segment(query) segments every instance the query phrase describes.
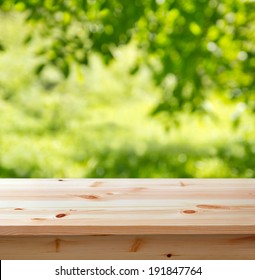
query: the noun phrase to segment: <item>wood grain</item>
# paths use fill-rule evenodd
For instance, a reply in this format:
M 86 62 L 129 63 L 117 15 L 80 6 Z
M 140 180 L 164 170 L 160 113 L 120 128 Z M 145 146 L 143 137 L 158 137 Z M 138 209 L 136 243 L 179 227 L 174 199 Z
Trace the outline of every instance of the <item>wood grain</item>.
M 91 235 L 100 234 L 123 235 L 198 234 L 255 234 L 255 179 L 250 179 L 1 179 L 0 184 L 0 236 L 46 236 Z
M 118 259 L 123 260 L 127 259 L 160 260 L 236 260 L 255 260 L 255 235 L 192 235 L 135 235 L 95 236 L 58 236 L 6 237 L 0 238 L 0 259 L 5 260 L 37 259 L 54 260 L 66 259 L 83 260 L 97 260 Z

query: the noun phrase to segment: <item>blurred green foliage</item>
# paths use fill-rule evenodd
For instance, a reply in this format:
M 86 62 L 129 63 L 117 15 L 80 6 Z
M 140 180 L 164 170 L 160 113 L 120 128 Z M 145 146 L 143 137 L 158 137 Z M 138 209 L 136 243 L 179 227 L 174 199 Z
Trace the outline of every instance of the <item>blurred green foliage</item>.
M 164 112 L 177 119 L 179 113 L 185 110 L 191 112 L 208 113 L 205 103 L 211 91 L 221 90 L 226 99 L 244 101 L 249 111 L 255 112 L 254 82 L 255 60 L 255 2 L 251 0 L 143 0 L 135 0 L 131 2 L 127 0 L 65 0 L 61 1 L 43 0 L 14 1 L 6 0 L 0 0 L 0 8 L 4 11 L 16 10 L 26 12 L 26 21 L 31 23 L 35 27 L 27 35 L 25 39 L 26 43 L 30 42 L 39 32 L 44 38 L 37 53 L 43 58 L 36 68 L 36 73 L 40 74 L 47 65 L 51 64 L 60 69 L 66 79 L 70 73 L 70 66 L 74 61 L 86 65 L 91 52 L 96 52 L 101 54 L 105 62 L 109 63 L 114 57 L 114 50 L 119 46 L 127 44 L 133 40 L 140 51 L 139 56 L 131 67 L 131 73 L 135 73 L 144 63 L 149 66 L 154 76 L 156 83 L 164 88 L 161 100 L 153 109 L 152 114 Z M 240 121 L 237 116 L 236 125 Z
M 255 177 L 255 139 L 254 114 L 255 102 L 254 89 L 255 15 L 254 2 L 237 0 L 216 1 L 151 1 L 116 1 L 112 0 L 86 1 L 71 0 L 67 1 L 16 1 L 0 0 L 0 177 L 237 177 Z

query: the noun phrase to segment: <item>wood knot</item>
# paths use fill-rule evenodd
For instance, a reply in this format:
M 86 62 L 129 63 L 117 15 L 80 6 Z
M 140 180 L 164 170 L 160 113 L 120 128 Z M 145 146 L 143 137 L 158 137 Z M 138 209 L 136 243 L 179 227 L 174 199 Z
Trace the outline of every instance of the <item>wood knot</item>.
M 114 193 L 112 192 L 108 192 L 105 194 L 110 195 L 114 195 Z
M 183 213 L 188 214 L 193 214 L 197 212 L 194 210 L 184 210 Z
M 95 199 L 99 199 L 100 197 L 96 195 L 79 195 L 78 197 L 85 199 L 93 199 L 91 200 Z
M 171 255 L 170 253 L 166 255 L 167 258 L 171 258 L 172 257 L 172 253 Z
M 179 185 L 183 187 L 187 185 L 188 184 L 186 184 L 182 181 L 181 180 L 179 184 L 181 184 Z
M 56 218 L 62 218 L 66 216 L 68 214 L 62 213 L 58 214 L 57 213 Z
M 93 183 L 89 186 L 92 187 L 98 187 L 102 185 L 103 183 L 104 182 L 99 182 L 97 181 Z
M 45 218 L 31 218 L 31 220 L 38 221 L 43 221 L 48 219 Z
M 115 195 L 119 194 L 119 192 L 107 192 L 106 195 Z

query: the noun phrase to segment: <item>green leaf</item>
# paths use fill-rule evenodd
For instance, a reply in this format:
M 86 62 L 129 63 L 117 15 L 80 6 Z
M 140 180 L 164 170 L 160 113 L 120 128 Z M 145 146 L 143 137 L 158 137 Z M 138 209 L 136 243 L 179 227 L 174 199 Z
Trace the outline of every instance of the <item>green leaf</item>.
M 2 43 L 0 41 L 0 51 L 5 51 L 6 49 Z
M 162 112 L 167 111 L 168 111 L 170 107 L 168 103 L 167 102 L 163 102 L 159 104 L 151 111 L 150 115 L 153 116 L 154 116 Z
M 138 71 L 140 67 L 140 65 L 136 64 L 135 66 L 131 68 L 129 72 L 131 75 L 135 75 Z
M 26 36 L 23 42 L 25 44 L 26 44 L 30 43 L 33 38 L 32 34 L 30 34 Z
M 35 73 L 36 75 L 40 75 L 43 70 L 45 67 L 46 66 L 45 63 L 42 63 L 38 65 L 35 69 Z
M 70 73 L 70 67 L 67 61 L 63 60 L 62 60 L 60 64 L 60 69 L 65 78 L 69 78 L 68 77 Z

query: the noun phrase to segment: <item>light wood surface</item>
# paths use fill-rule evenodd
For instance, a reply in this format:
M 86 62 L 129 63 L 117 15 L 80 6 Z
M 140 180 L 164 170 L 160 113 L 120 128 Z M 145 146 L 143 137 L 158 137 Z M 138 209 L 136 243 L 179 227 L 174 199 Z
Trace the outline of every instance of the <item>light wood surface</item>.
M 4 260 L 35 259 L 57 260 L 64 259 L 83 260 L 112 259 L 123 260 L 127 259 L 160 260 L 221 260 L 255 260 L 255 235 L 198 235 L 190 234 L 188 235 L 126 235 L 104 236 L 72 236 L 16 237 L 4 237 L 0 238 L 0 259 Z
M 72 235 L 99 235 L 103 234 L 122 235 L 197 234 L 246 234 L 251 235 L 255 234 L 255 179 L 249 179 L 62 179 L 1 179 L 0 184 L 0 236 L 7 236 L 41 236 L 52 235 L 57 236 Z

